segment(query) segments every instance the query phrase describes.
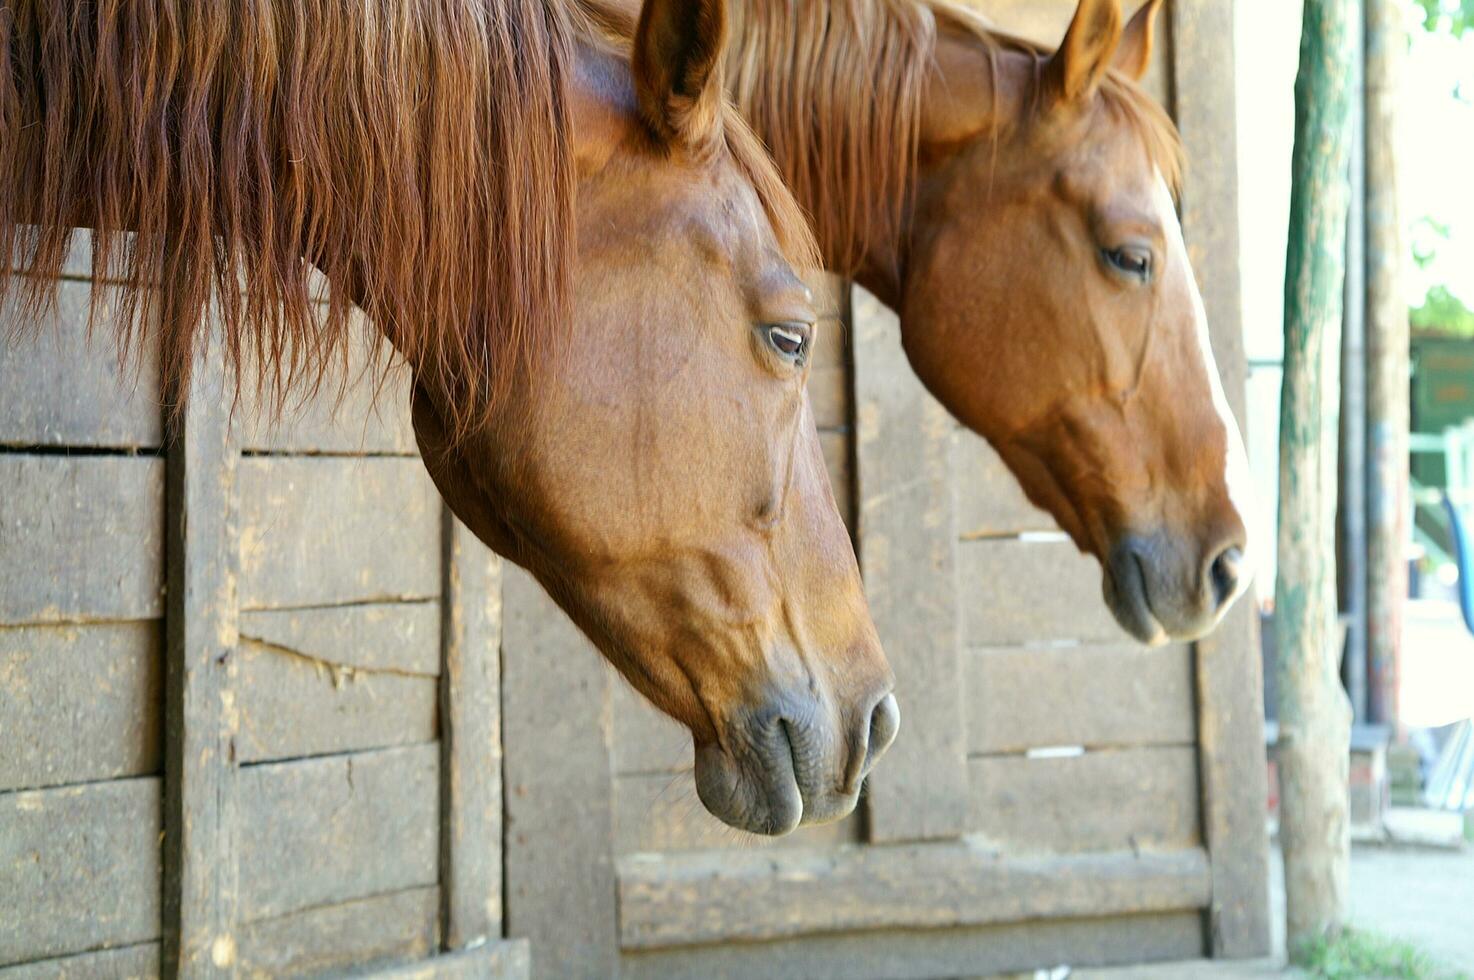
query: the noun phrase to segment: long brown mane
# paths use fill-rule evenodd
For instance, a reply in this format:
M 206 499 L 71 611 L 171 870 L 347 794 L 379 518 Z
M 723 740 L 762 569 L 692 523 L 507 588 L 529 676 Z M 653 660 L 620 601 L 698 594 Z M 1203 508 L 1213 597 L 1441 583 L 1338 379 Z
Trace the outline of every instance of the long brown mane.
M 933 61 L 938 28 L 949 27 L 975 35 L 991 53 L 1010 50 L 1034 57 L 1037 73 L 1050 53 L 1045 48 L 990 28 L 977 14 L 942 0 L 745 0 L 734 5 L 733 42 L 729 48 L 729 86 L 741 111 L 767 142 L 795 195 L 811 211 L 830 269 L 851 275 L 874 243 L 895 240 L 905 210 L 917 159 L 923 86 Z M 1106 107 L 1139 135 L 1150 156 L 1175 190 L 1182 174 L 1181 146 L 1170 118 L 1137 84 L 1112 72 L 1100 90 Z
M 573 186 L 567 82 L 575 55 L 569 19 L 557 0 L 250 0 L 241 3 L 0 0 L 0 302 L 16 287 L 32 309 L 48 305 L 75 225 L 93 227 L 93 277 L 123 286 L 122 341 L 157 340 L 171 398 L 186 395 L 191 364 L 208 337 L 206 310 L 214 308 L 229 361 L 254 372 L 278 399 L 295 383 L 316 384 L 346 346 L 351 298 L 418 370 L 436 372 L 455 397 L 446 401 L 458 430 L 486 419 L 533 363 L 556 352 L 567 317 Z M 309 261 L 336 285 L 325 313 L 313 300 Z

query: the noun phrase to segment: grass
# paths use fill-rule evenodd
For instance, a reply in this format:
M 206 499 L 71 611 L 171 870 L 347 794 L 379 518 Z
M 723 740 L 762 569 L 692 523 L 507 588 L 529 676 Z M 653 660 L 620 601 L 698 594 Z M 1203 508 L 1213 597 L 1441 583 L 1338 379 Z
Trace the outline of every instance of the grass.
M 1317 940 L 1302 950 L 1296 962 L 1315 980 L 1472 980 L 1467 974 L 1446 969 L 1425 953 L 1409 943 L 1360 930 L 1346 930 L 1338 938 Z

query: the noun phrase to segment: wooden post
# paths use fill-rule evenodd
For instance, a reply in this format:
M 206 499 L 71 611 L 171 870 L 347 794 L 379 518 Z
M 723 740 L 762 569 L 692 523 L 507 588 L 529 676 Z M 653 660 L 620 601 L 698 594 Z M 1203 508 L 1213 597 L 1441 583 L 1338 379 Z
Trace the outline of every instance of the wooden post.
M 218 345 L 196 372 L 193 393 L 168 438 L 166 480 L 166 630 L 163 977 L 234 976 L 236 960 L 235 739 L 237 720 L 232 697 L 233 658 L 238 641 L 236 497 L 235 486 L 238 452 L 230 434 L 230 393 Z
M 1264 819 L 1267 789 L 1263 734 L 1263 686 L 1256 607 L 1247 596 L 1231 610 L 1215 632 L 1195 645 L 1199 756 L 1204 838 L 1211 858 L 1212 896 L 1207 916 L 1210 954 L 1223 958 L 1254 958 L 1270 953 L 1268 894 L 1269 854 Z M 1237 124 L 1232 0 L 1177 0 L 1170 5 L 1173 67 L 1173 111 L 1191 166 L 1182 201 L 1181 218 L 1191 262 L 1202 290 L 1214 355 L 1227 399 L 1243 430 L 1248 372 L 1243 333 L 1238 209 Z
M 447 510 L 445 517 L 445 576 L 442 626 L 441 735 L 442 824 L 441 841 L 443 945 L 446 950 L 464 950 L 502 937 L 502 758 L 500 712 L 501 561 Z
M 1288 948 L 1294 958 L 1309 940 L 1337 932 L 1346 921 L 1349 868 L 1348 790 L 1350 707 L 1339 677 L 1339 651 L 1334 648 L 1338 593 L 1334 581 L 1340 338 L 1348 203 L 1354 8 L 1342 0 L 1306 0 L 1296 96 L 1296 130 L 1286 282 L 1285 358 L 1280 431 L 1279 574 L 1276 592 L 1276 626 L 1279 654 L 1279 769 L 1281 781 L 1281 838 L 1285 865 Z
M 1401 278 L 1403 251 L 1397 196 L 1395 118 L 1401 63 L 1406 44 L 1401 5 L 1395 0 L 1366 0 L 1366 100 L 1367 416 L 1367 587 L 1370 720 L 1395 725 L 1397 721 L 1397 681 L 1403 605 L 1407 592 L 1406 540 L 1409 485 L 1409 317 Z

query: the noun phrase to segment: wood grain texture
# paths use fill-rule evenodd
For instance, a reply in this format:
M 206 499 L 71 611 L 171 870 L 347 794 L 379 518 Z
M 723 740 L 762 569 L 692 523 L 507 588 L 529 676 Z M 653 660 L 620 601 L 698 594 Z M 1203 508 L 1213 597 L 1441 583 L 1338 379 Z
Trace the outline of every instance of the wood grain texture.
M 162 459 L 143 457 L 66 457 L 14 454 L 0 456 L 0 619 L 0 624 L 159 618 L 163 615 L 165 466 Z
M 219 354 L 196 369 L 191 397 L 168 435 L 166 553 L 168 580 L 166 612 L 163 969 L 169 976 L 212 977 L 229 975 L 234 964 L 237 905 L 237 810 L 235 744 L 239 718 L 227 708 L 232 700 L 238 635 L 237 453 L 228 419 L 229 387 Z
M 158 773 L 162 766 L 161 741 L 163 672 L 162 631 L 157 621 L 113 624 L 0 628 L 0 773 L 0 792 L 22 788 L 36 788 Z
M 970 430 L 958 427 L 952 433 L 952 467 L 957 529 L 963 540 L 1016 535 L 1025 532 L 1059 532 L 1058 526 L 1048 513 L 1033 506 L 1027 499 L 1020 484 L 989 444 Z
M 1206 855 L 1197 849 L 1169 853 L 1103 854 L 1050 857 L 1008 857 L 968 841 L 886 846 L 875 845 L 820 852 L 728 853 L 665 858 L 642 854 L 619 861 L 620 938 L 626 950 L 736 941 L 761 941 L 809 934 L 885 928 L 948 928 L 1054 918 L 1094 917 L 1196 909 L 1208 904 L 1210 879 Z
M 787 977 L 808 980 L 932 980 L 939 977 L 1034 976 L 1039 964 L 1070 964 L 1072 968 L 1194 959 L 1204 953 L 1201 914 L 1195 911 L 928 930 L 873 929 L 859 932 L 805 936 L 777 941 L 632 951 L 622 958 L 620 976 L 626 980 L 669 980 L 699 977 L 709 980 L 770 980 Z
M 0 344 L 0 445 L 156 448 L 162 445 L 163 435 L 156 350 L 152 345 L 138 346 L 126 364 L 121 363 L 113 337 L 115 314 L 105 296 L 89 343 L 88 320 L 92 291 L 87 283 L 65 282 L 59 286 L 54 309 L 38 323 L 22 316 L 13 304 L 0 310 L 0 333 L 10 329 L 26 332 L 26 336 Z
M 1269 949 L 1268 845 L 1263 816 L 1266 811 L 1267 783 L 1264 765 L 1262 683 L 1257 628 L 1252 602 L 1246 597 L 1210 638 L 1197 644 L 1197 674 L 1205 835 L 1213 866 L 1214 900 L 1210 913 L 1211 953 L 1222 958 L 1265 956 Z M 1201 288 L 1211 330 L 1212 345 L 1226 396 L 1243 430 L 1247 371 L 1243 337 L 1238 208 L 1236 65 L 1232 0 L 1175 0 L 1169 7 L 1172 37 L 1174 113 L 1192 167 L 1182 198 L 1181 216 L 1190 257 Z
M 904 359 L 896 315 L 856 286 L 852 303 L 857 429 L 858 552 L 867 595 L 876 626 L 897 678 L 895 692 L 904 719 L 894 744 L 869 778 L 870 836 L 876 842 L 954 837 L 965 831 L 966 777 L 955 553 L 956 545 L 950 466 L 951 420 L 939 404 L 926 393 Z
M 972 793 L 971 827 L 988 843 L 1008 853 L 1075 853 L 1130 850 L 1184 850 L 1201 844 L 1196 753 L 1192 746 L 1094 751 L 1067 758 L 989 757 L 971 760 L 969 767 Z
M 238 715 L 238 733 L 234 741 L 237 761 L 248 763 L 432 742 L 437 738 L 438 688 L 437 677 L 343 667 L 243 639 L 235 656 L 234 700 Z
M 240 597 L 243 608 L 253 609 L 431 598 L 440 595 L 442 502 L 418 459 L 382 458 L 251 458 L 240 463 L 241 563 Z
M 745 851 L 799 848 L 820 848 L 860 842 L 862 826 L 858 811 L 835 823 L 805 827 L 779 838 L 755 836 L 729 827 L 706 811 L 698 797 L 691 772 L 626 776 L 616 779 L 612 788 L 615 853 L 736 850 Z
M 152 980 L 160 976 L 160 943 L 152 942 L 142 944 L 59 958 L 42 960 L 11 967 L 0 966 L 0 980 Z
M 675 774 L 691 770 L 694 765 L 692 740 L 689 732 L 680 724 L 661 712 L 626 683 L 615 682 L 611 696 L 612 706 L 612 728 L 611 747 L 613 771 L 616 775 L 645 774 Z
M 470 950 L 442 955 L 431 959 L 363 974 L 371 980 L 525 980 L 530 975 L 532 958 L 529 943 L 525 940 L 502 940 Z
M 529 939 L 535 954 L 532 971 L 538 977 L 610 977 L 617 972 L 618 924 L 613 858 L 612 780 L 610 757 L 610 707 L 614 677 L 599 655 L 526 572 L 508 567 L 504 575 L 504 612 L 502 702 L 505 753 L 506 835 L 505 867 L 507 934 Z
M 441 867 L 445 949 L 462 949 L 503 935 L 502 884 L 502 754 L 500 709 L 502 592 L 500 559 L 447 511 L 444 518 L 446 570 L 440 703 L 441 713 Z
M 159 779 L 143 778 L 0 795 L 0 895 L 4 896 L 5 915 L 0 915 L 0 965 L 61 956 L 106 946 L 124 946 L 157 940 L 160 935 L 160 835 L 162 824 Z
M 239 834 L 241 919 L 246 922 L 374 895 L 436 884 L 439 871 L 439 747 L 426 745 L 241 768 L 238 780 L 241 828 Z
M 317 975 L 385 963 L 424 959 L 436 951 L 439 888 L 425 887 L 297 912 L 244 925 L 240 934 L 238 976 L 263 980 L 290 975 Z
M 854 486 L 850 436 L 848 431 L 830 431 L 819 432 L 820 444 L 835 501 L 842 518 L 850 528 L 854 528 Z
M 1101 595 L 1101 566 L 1092 558 L 1082 555 L 1069 540 L 1039 541 L 1020 539 L 1000 539 L 962 542 L 958 552 L 958 587 L 962 598 L 963 641 L 970 647 L 992 647 L 1072 641 L 1095 643 L 1127 643 L 1130 638 L 1116 625 Z
M 400 603 L 370 603 L 350 606 L 281 610 L 255 610 L 240 614 L 240 635 L 337 667 L 366 671 L 378 671 L 432 677 L 440 672 L 441 608 L 435 602 L 404 602 Z
M 967 686 L 968 748 L 970 754 L 1017 752 L 1033 748 L 1061 746 L 1109 747 L 1190 744 L 1196 739 L 1192 650 L 1183 646 L 1150 649 L 1132 645 L 1033 650 L 997 649 L 968 651 L 964 659 Z

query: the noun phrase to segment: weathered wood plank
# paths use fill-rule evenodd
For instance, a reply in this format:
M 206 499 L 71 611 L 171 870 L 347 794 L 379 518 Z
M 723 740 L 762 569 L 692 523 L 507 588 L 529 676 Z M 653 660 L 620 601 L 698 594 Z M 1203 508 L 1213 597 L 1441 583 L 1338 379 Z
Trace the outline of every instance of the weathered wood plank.
M 963 540 L 1016 535 L 1025 532 L 1059 532 L 1058 526 L 1050 515 L 1030 504 L 1017 480 L 989 444 L 971 431 L 959 427 L 954 429 L 952 439 L 952 465 L 958 533 Z
M 235 742 L 237 760 L 247 763 L 433 742 L 437 737 L 438 685 L 436 677 L 343 667 L 244 639 L 236 652 L 235 700 L 240 728 Z
M 695 765 L 691 735 L 683 726 L 661 712 L 626 683 L 615 683 L 612 693 L 612 729 L 611 748 L 614 774 L 618 775 L 643 774 L 673 774 L 689 770 Z
M 366 671 L 380 671 L 427 676 L 437 675 L 440 669 L 440 606 L 433 602 L 401 602 L 301 609 L 246 611 L 239 616 L 241 637 L 256 640 L 340 667 Z
M 1078 968 L 1194 959 L 1204 953 L 1201 914 L 1195 911 L 1159 914 L 910 931 L 883 929 L 836 935 L 813 935 L 777 941 L 634 951 L 622 957 L 620 976 L 626 980 L 670 980 L 693 977 L 709 980 L 768 980 L 779 977 L 809 980 L 933 980 L 938 977 L 1035 976 L 1040 963 Z
M 372 980 L 524 980 L 530 975 L 531 963 L 530 944 L 525 940 L 501 940 L 470 950 L 442 955 L 432 959 L 375 972 L 365 975 Z
M 954 837 L 964 831 L 967 793 L 956 576 L 956 544 L 950 468 L 951 419 L 913 375 L 900 348 L 899 320 L 874 297 L 856 287 L 852 304 L 857 430 L 858 551 L 871 611 L 897 678 L 895 692 L 905 719 L 884 763 L 868 778 L 871 840 L 884 841 Z
M 0 795 L 0 895 L 4 896 L 5 914 L 0 915 L 0 964 L 56 957 L 105 946 L 123 946 L 155 940 L 160 936 L 160 832 L 162 828 L 159 779 L 146 778 Z
M 639 854 L 619 862 L 620 936 L 626 950 L 733 941 L 758 941 L 816 933 L 886 928 L 947 928 L 1054 918 L 1099 917 L 1201 908 L 1209 901 L 1209 868 L 1203 851 L 1100 854 L 1063 857 L 1007 857 L 968 841 L 886 846 L 874 845 L 830 851 L 729 852 L 668 858 Z
M 1196 741 L 1195 698 L 1191 649 L 1181 646 L 1151 649 L 1135 646 L 1109 646 L 1036 650 L 1000 649 L 968 651 L 964 661 L 967 686 L 968 746 L 970 754 L 1005 753 L 1052 746 L 1118 747 L 1144 745 L 1182 745 Z
M 298 397 L 283 406 L 279 418 L 272 416 L 268 406 L 258 406 L 248 399 L 239 415 L 242 446 L 249 451 L 284 453 L 382 454 L 417 455 L 410 411 L 411 378 L 408 366 L 395 355 L 387 366 L 382 362 L 383 349 L 370 346 L 383 340 L 366 324 L 361 313 L 355 312 L 355 330 L 361 334 L 350 341 L 347 363 L 331 370 L 316 393 L 310 397 Z M 254 381 L 245 388 L 254 393 Z
M 251 458 L 243 459 L 240 465 L 241 555 L 240 599 L 243 607 L 252 609 L 430 598 L 439 596 L 442 502 L 418 459 L 382 458 Z
M 439 889 L 432 886 L 358 900 L 328 907 L 314 908 L 252 923 L 241 928 L 238 975 L 249 978 L 273 978 L 291 975 L 319 975 L 373 964 L 423 959 L 436 951 Z
M 13 967 L 0 967 L 0 980 L 151 980 L 160 976 L 160 943 L 154 942 L 138 945 L 33 962 Z
M 168 435 L 166 551 L 168 578 L 166 634 L 165 719 L 163 967 L 165 974 L 202 977 L 229 975 L 234 961 L 237 900 L 235 762 L 233 756 L 238 717 L 226 708 L 233 692 L 234 654 L 238 640 L 236 466 L 239 456 L 232 439 L 228 411 L 230 401 L 223 363 L 218 356 L 197 367 L 190 399 Z
M 449 949 L 461 949 L 502 936 L 502 756 L 500 711 L 501 645 L 501 560 L 447 511 L 444 518 L 446 581 L 444 587 L 444 635 L 441 697 L 441 870 L 444 904 L 444 946 Z
M 100 309 L 92 339 L 88 341 L 88 317 L 92 292 L 87 283 L 64 282 L 58 288 L 55 307 L 41 322 L 16 325 L 24 318 L 13 303 L 0 311 L 0 331 L 12 328 L 27 332 L 27 340 L 0 343 L 0 445 L 157 448 L 163 440 L 156 348 L 151 345 L 137 345 L 127 365 L 121 364 L 113 337 L 114 317 L 106 305 Z
M 507 568 L 504 575 L 503 698 L 507 850 L 505 860 L 508 935 L 529 938 L 536 955 L 534 973 L 542 977 L 610 977 L 617 972 L 618 928 L 615 892 L 609 711 L 614 681 L 612 672 L 530 576 L 520 569 Z
M 850 450 L 851 445 L 849 432 L 824 431 L 819 433 L 820 444 L 834 497 L 840 514 L 848 527 L 854 528 L 853 494 L 853 473 Z
M 60 271 L 62 279 L 90 279 L 92 275 L 92 234 L 91 229 L 72 229 L 69 246 Z M 24 250 L 18 247 L 9 258 L 10 268 L 19 271 L 25 271 Z M 114 251 L 114 256 L 119 257 L 123 241 L 133 239 L 130 234 L 120 236 L 119 248 Z M 37 226 L 32 225 L 22 228 L 22 234 L 30 234 L 36 230 Z
M 699 801 L 691 772 L 624 776 L 615 780 L 613 788 L 613 809 L 615 852 L 619 855 L 648 851 L 655 852 L 736 849 L 744 851 L 789 848 L 818 848 L 860 842 L 862 827 L 858 811 L 835 823 L 806 827 L 780 838 L 754 836 L 727 826 L 707 812 Z
M 1024 539 L 1001 539 L 963 542 L 959 547 L 958 579 L 963 598 L 963 636 L 968 647 L 995 647 L 1065 641 L 1112 643 L 1131 642 L 1112 617 L 1101 595 L 1101 568 L 1094 559 L 1080 554 L 1070 541 L 1036 541 Z
M 162 768 L 161 739 L 163 668 L 161 628 L 157 622 L 0 628 L 0 747 L 0 791 L 69 784 L 157 773 Z
M 1269 952 L 1268 845 L 1265 829 L 1267 782 L 1263 756 L 1261 664 L 1253 603 L 1245 597 L 1210 639 L 1198 644 L 1197 665 L 1205 834 L 1213 865 L 1214 899 L 1210 913 L 1212 954 L 1224 957 L 1255 957 Z M 1213 350 L 1227 398 L 1243 430 L 1247 371 L 1243 332 L 1238 209 L 1237 128 L 1233 10 L 1232 0 L 1177 0 L 1167 9 L 1171 19 L 1174 113 L 1192 169 L 1182 200 L 1182 224 L 1210 324 Z
M 1073 853 L 1138 849 L 1181 850 L 1201 844 L 1196 754 L 1192 746 L 1097 751 L 1065 758 L 987 757 L 971 760 L 971 828 L 989 843 L 1009 853 Z
M 16 454 L 0 456 L 0 624 L 158 618 L 163 615 L 163 534 L 165 465 L 158 458 L 112 457 L 70 458 Z
M 435 884 L 439 874 L 438 831 L 438 745 L 426 745 L 241 768 L 238 779 L 240 806 L 240 903 L 243 922 L 271 917 L 306 908 L 341 903 L 357 898 Z

